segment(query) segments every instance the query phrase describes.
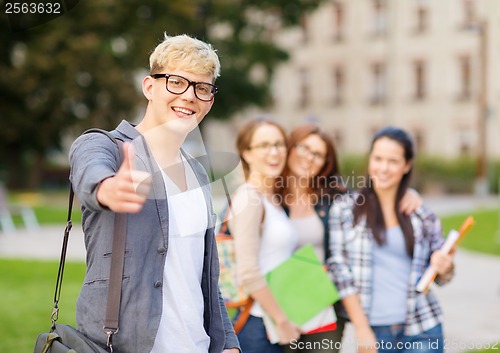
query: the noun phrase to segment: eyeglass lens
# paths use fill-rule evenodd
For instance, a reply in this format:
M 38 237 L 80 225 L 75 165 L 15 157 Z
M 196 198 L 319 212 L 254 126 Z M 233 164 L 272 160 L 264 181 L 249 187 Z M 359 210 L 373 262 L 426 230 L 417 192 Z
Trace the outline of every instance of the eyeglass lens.
M 318 152 L 314 152 L 307 146 L 303 144 L 297 144 L 296 147 L 297 152 L 301 155 L 304 156 L 310 156 L 314 159 L 318 161 L 323 161 L 325 157 L 324 155 Z
M 169 75 L 167 78 L 166 87 L 169 92 L 176 94 L 181 94 L 187 91 L 190 85 L 194 85 L 194 91 L 197 98 L 201 100 L 209 101 L 212 99 L 215 92 L 215 86 L 207 83 L 201 82 L 192 82 L 181 76 L 173 75 Z
M 254 146 L 251 146 L 252 149 L 258 149 L 264 151 L 265 153 L 269 153 L 274 147 L 278 152 L 280 152 L 286 149 L 286 144 L 282 141 L 278 141 L 280 142 L 273 143 L 269 143 L 265 142 Z

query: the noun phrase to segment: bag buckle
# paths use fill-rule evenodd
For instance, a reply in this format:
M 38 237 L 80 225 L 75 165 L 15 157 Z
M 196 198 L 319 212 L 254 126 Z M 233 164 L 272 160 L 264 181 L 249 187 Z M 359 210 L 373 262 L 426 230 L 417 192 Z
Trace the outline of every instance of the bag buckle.
M 51 330 L 52 331 L 56 330 L 55 329 L 56 322 L 58 319 L 59 307 L 58 309 L 57 303 L 53 308 L 50 318 L 52 323 Z
M 114 329 L 112 328 L 108 328 L 105 326 L 103 326 L 103 329 L 107 336 L 107 342 L 106 344 L 110 351 L 110 353 L 113 353 L 113 347 L 112 340 L 112 336 L 118 332 L 119 330 L 119 328 Z

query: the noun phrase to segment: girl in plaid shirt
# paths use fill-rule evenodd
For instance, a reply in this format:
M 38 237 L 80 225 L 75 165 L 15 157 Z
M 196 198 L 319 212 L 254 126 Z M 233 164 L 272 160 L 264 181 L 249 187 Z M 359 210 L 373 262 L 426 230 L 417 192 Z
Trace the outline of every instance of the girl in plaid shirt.
M 441 324 L 442 316 L 440 308 L 432 292 L 416 293 L 415 286 L 429 264 L 433 265 L 437 271 L 436 283 L 443 284 L 450 280 L 453 275 L 453 257 L 438 250 L 443 241 L 440 221 L 432 211 L 422 207 L 408 216 L 398 210 L 397 206 L 407 190 L 412 170 L 414 153 L 412 140 L 405 131 L 394 127 L 386 127 L 376 133 L 372 140 L 369 158 L 367 185 L 362 188 L 356 198 L 347 198 L 342 202 L 336 202 L 330 211 L 330 246 L 331 254 L 328 264 L 341 297 L 344 310 L 338 314 L 348 316 L 355 328 L 359 352 L 442 352 L 443 340 Z

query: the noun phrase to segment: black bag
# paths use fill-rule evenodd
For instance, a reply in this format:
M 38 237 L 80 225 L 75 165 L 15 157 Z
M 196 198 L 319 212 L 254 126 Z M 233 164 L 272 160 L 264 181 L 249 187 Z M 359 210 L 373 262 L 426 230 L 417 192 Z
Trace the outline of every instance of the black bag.
M 94 353 L 107 353 L 109 352 L 92 341 L 80 332 L 71 326 L 60 324 L 56 324 L 55 329 L 48 333 L 43 333 L 38 336 L 35 346 L 34 352 L 37 353 Z
M 34 350 L 34 353 L 104 353 L 113 352 L 112 338 L 118 331 L 118 323 L 121 294 L 126 232 L 126 214 L 115 214 L 114 232 L 113 236 L 111 266 L 105 322 L 103 335 L 107 336 L 107 349 L 103 348 L 72 326 L 60 324 L 56 324 L 59 310 L 58 305 L 60 298 L 68 240 L 70 231 L 72 227 L 71 217 L 74 195 L 72 185 L 70 185 L 70 190 L 67 223 L 64 233 L 63 242 L 54 298 L 54 305 L 51 316 L 52 325 L 50 331 L 42 333 L 37 338 Z M 109 137 L 119 147 L 121 157 L 122 155 L 121 147 L 113 136 L 106 131 L 98 129 L 91 129 L 84 132 L 84 134 L 92 132 L 102 133 Z

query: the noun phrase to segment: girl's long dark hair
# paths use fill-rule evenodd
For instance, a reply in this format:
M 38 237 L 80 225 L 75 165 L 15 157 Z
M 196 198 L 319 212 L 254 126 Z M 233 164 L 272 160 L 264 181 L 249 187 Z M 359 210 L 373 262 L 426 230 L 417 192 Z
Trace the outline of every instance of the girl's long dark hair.
M 363 187 L 360 191 L 356 205 L 353 210 L 355 223 L 358 223 L 363 216 L 366 216 L 366 221 L 368 226 L 371 230 L 376 242 L 380 245 L 386 243 L 386 227 L 383 214 L 379 200 L 373 188 L 373 181 L 368 174 L 368 184 Z M 398 221 L 404 235 L 406 249 L 409 256 L 413 257 L 414 241 L 414 235 L 410 217 L 399 211 L 399 205 L 408 188 L 413 168 L 412 166 L 409 171 L 404 175 L 399 185 L 394 206 Z M 414 151 L 413 142 L 409 134 L 400 128 L 394 127 L 385 127 L 380 130 L 373 136 L 370 149 L 371 154 L 375 142 L 381 138 L 388 138 L 400 144 L 404 150 L 404 157 L 406 162 L 412 161 L 414 157 Z

